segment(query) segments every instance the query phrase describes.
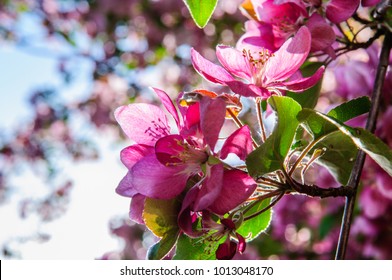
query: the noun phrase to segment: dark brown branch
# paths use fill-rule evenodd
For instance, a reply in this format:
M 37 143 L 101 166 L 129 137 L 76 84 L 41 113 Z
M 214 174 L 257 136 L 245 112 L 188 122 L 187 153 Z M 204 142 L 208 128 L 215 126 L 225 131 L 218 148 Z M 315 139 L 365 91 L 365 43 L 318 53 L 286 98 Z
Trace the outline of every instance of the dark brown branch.
M 291 189 L 298 193 L 303 194 L 305 194 L 312 197 L 318 197 L 322 198 L 329 197 L 348 197 L 353 195 L 354 190 L 352 187 L 346 186 L 342 186 L 335 188 L 322 188 L 316 185 L 310 185 L 302 184 L 294 180 L 293 179 L 285 170 L 284 174 L 288 184 L 287 189 L 289 190 Z
M 366 155 L 363 151 L 359 151 L 349 180 L 348 184 L 353 190 L 353 195 L 347 196 L 344 211 L 338 243 L 335 259 L 344 259 L 348 242 L 351 224 L 355 203 L 357 189 L 362 171 Z M 374 86 L 372 96 L 372 103 L 367 122 L 366 129 L 372 132 L 374 132 L 382 95 L 382 90 L 388 65 L 390 51 L 392 40 L 390 31 L 386 31 L 386 33 L 382 48 Z
M 367 24 L 373 23 L 372 22 L 366 19 L 362 18 L 356 13 L 355 14 L 354 13 L 352 17 L 354 17 L 352 18 L 359 22 L 366 25 Z
M 297 184 L 297 188 L 296 192 L 303 194 L 305 194 L 312 197 L 318 197 L 322 198 L 331 197 L 349 197 L 353 195 L 354 191 L 353 187 L 347 186 L 342 186 L 335 188 L 322 188 L 315 185 L 307 185 L 295 183 Z
M 377 4 L 373 14 L 373 17 L 377 20 L 383 20 L 386 13 L 389 8 L 391 8 L 392 4 L 392 0 L 386 0 L 382 1 Z

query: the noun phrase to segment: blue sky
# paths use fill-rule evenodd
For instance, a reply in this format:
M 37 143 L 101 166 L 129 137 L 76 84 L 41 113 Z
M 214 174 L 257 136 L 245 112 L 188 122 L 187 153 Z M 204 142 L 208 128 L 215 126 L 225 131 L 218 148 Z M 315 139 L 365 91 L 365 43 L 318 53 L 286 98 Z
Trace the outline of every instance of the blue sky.
M 67 162 L 60 163 L 75 182 L 68 211 L 64 216 L 53 222 L 41 225 L 38 218 L 33 215 L 25 220 L 21 220 L 18 215 L 19 204 L 20 198 L 29 195 L 38 197 L 45 188 L 45 181 L 29 170 L 25 170 L 12 178 L 12 185 L 17 188 L 5 205 L 0 205 L 0 219 L 3 225 L 0 235 L 0 246 L 16 236 L 28 236 L 28 233 L 36 231 L 51 235 L 51 239 L 47 243 L 31 242 L 24 243 L 15 248 L 21 252 L 21 257 L 28 259 L 92 259 L 100 257 L 105 252 L 119 249 L 121 245 L 118 240 L 110 236 L 108 224 L 111 217 L 127 217 L 130 200 L 119 196 L 113 192 L 119 181 L 125 173 L 125 169 L 119 161 L 119 152 L 122 147 L 114 144 L 115 135 L 106 134 L 103 138 L 91 131 L 86 131 L 90 136 L 95 136 L 102 153 L 102 158 L 94 162 L 77 163 Z M 0 128 L 3 133 L 11 130 L 25 122 L 31 115 L 28 104 L 29 93 L 35 88 L 46 86 L 57 85 L 61 82 L 56 73 L 56 59 L 50 56 L 32 54 L 29 50 L 18 48 L 12 45 L 2 45 L 0 49 Z M 63 92 L 64 98 L 68 99 L 79 98 L 89 93 L 90 84 L 89 75 L 90 64 L 80 62 L 79 72 L 75 84 Z M 29 185 L 28 189 L 22 186 Z

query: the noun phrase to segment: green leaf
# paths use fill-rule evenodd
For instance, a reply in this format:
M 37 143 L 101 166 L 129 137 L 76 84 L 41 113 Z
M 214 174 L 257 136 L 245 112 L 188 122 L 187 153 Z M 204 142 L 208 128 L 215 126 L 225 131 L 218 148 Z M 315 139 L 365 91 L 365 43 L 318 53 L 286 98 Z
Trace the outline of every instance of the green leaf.
M 245 237 L 246 237 L 246 241 L 251 241 L 261 234 L 261 233 L 265 231 L 269 225 L 272 217 L 272 212 L 270 208 L 268 210 L 257 216 L 248 220 L 243 222 L 241 225 L 236 231 L 238 233 Z M 245 217 L 253 214 L 258 212 L 266 207 L 270 204 L 270 198 L 256 202 L 256 203 L 247 211 Z
M 148 198 L 146 198 L 143 213 L 143 219 L 147 227 L 158 237 L 163 238 L 169 231 L 178 230 L 177 218 L 179 211 L 180 203 L 175 199 L 167 200 L 163 200 Z
M 147 255 L 147 259 L 156 260 L 161 259 L 167 255 L 174 246 L 178 237 L 180 231 L 177 222 L 177 218 L 180 208 L 180 203 L 175 199 L 167 200 L 163 200 L 148 198 L 146 198 L 143 213 L 143 219 L 147 227 L 157 236 L 161 238 L 161 240 L 149 248 Z
M 353 142 L 357 148 L 362 150 L 383 168 L 388 174 L 392 176 L 392 151 L 388 146 L 373 134 L 361 128 L 352 128 L 341 123 L 335 119 L 316 111 L 308 109 L 303 109 L 298 115 L 298 120 L 309 123 L 309 119 L 314 124 L 318 124 L 318 127 L 322 127 L 321 131 L 325 133 L 324 135 L 319 135 L 320 137 L 325 136 L 326 133 L 330 133 L 338 130 L 349 137 Z M 328 127 L 328 130 L 323 128 Z
M 206 238 L 201 238 L 193 239 L 184 234 L 182 234 L 178 239 L 177 243 L 175 256 L 172 258 L 175 260 L 215 260 L 216 258 L 215 253 L 219 244 L 223 242 L 226 238 L 222 238 L 219 240 L 213 240 Z
M 301 106 L 296 101 L 289 97 L 273 96 L 268 99 L 269 104 L 273 107 L 277 114 L 277 122 L 272 133 L 263 144 L 254 151 L 247 157 L 246 162 L 249 174 L 253 177 L 258 177 L 282 168 L 285 159 L 289 151 L 295 135 L 299 122 L 296 117 L 301 110 Z
M 331 133 L 320 141 L 310 152 L 311 155 L 315 149 L 320 149 L 325 148 L 326 150 L 325 154 L 318 159 L 317 162 L 322 165 L 326 167 L 337 181 L 343 185 L 347 184 L 353 167 L 358 150 L 354 143 L 351 141 L 350 137 L 344 134 L 339 131 L 336 131 Z
M 324 137 L 328 134 L 338 130 L 336 126 L 329 122 L 325 120 L 320 116 L 316 114 L 317 112 L 311 109 L 306 109 L 305 107 L 297 116 L 297 118 L 303 125 L 308 132 L 313 135 L 313 138 L 317 141 L 321 140 Z
M 199 28 L 204 28 L 208 22 L 214 11 L 217 5 L 218 0 L 183 0 L 187 7 L 194 21 Z
M 369 112 L 371 104 L 371 103 L 368 97 L 364 96 L 349 101 L 342 104 L 336 107 L 328 112 L 327 115 L 336 119 L 343 123 L 353 118 Z
M 392 177 L 392 151 L 388 145 L 387 145 L 381 140 L 373 134 L 366 130 L 361 128 L 356 128 L 354 129 L 350 127 L 345 127 L 343 126 L 338 128 L 344 133 L 350 136 L 354 143 L 358 148 L 362 150 L 368 155 L 376 162 L 378 163 L 380 167 L 384 169 Z
M 159 260 L 163 258 L 169 253 L 176 243 L 178 236 L 180 231 L 178 229 L 174 229 L 167 232 L 160 241 L 153 245 L 148 249 L 147 255 L 147 259 L 150 260 Z
M 285 95 L 292 98 L 296 101 L 303 107 L 301 108 L 309 108 L 313 109 L 316 105 L 317 104 L 320 93 L 322 83 L 322 79 L 320 79 L 317 84 L 316 84 L 312 87 L 302 92 L 298 93 L 288 91 Z M 301 68 L 301 72 L 304 77 L 308 77 L 312 75 L 316 72 L 318 68 L 322 66 L 323 64 L 319 62 L 309 62 L 311 63 L 306 63 L 306 65 L 305 66 Z

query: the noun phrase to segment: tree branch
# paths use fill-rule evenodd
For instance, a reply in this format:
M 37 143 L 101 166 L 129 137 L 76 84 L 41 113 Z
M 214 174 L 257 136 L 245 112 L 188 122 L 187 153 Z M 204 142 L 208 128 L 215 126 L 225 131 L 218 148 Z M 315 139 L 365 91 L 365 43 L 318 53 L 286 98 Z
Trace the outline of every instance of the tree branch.
M 353 189 L 353 193 L 346 198 L 345 206 L 342 221 L 335 259 L 344 259 L 348 242 L 350 230 L 357 190 L 366 155 L 363 151 L 359 151 L 349 180 L 348 185 Z M 367 122 L 366 129 L 371 132 L 374 132 L 382 95 L 382 90 L 388 65 L 390 50 L 392 42 L 392 37 L 390 32 L 386 31 L 384 40 L 380 56 L 379 64 L 377 70 L 375 82 L 372 94 L 372 103 Z M 384 2 L 390 2 L 389 0 Z

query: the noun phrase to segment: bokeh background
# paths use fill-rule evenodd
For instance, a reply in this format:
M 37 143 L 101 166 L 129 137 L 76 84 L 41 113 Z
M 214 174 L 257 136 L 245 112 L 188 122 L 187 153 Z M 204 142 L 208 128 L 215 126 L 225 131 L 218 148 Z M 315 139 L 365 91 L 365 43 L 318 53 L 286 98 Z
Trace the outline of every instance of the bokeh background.
M 0 0 L 0 259 L 145 259 L 146 249 L 157 240 L 141 226 L 132 223 L 128 218 L 129 199 L 117 195 L 114 190 L 126 171 L 119 159 L 120 149 L 130 144 L 114 121 L 113 112 L 118 106 L 134 102 L 159 103 L 149 87 L 157 87 L 165 90 L 174 98 L 178 92 L 203 87 L 220 91 L 201 79 L 193 69 L 190 60 L 190 48 L 194 47 L 210 60 L 215 60 L 215 47 L 218 43 L 234 45 L 243 32 L 246 19 L 237 8 L 242 1 L 220 1 L 212 19 L 204 29 L 196 28 L 182 0 Z M 333 259 L 342 213 L 343 199 L 317 199 L 291 195 L 286 197 L 274 208 L 273 221 L 266 233 L 249 245 L 245 254 L 235 258 L 250 259 Z M 370 161 L 366 162 L 347 258 L 360 259 L 392 259 L 392 179 Z M 332 63 L 324 78 L 322 94 L 317 108 L 324 110 L 356 96 L 370 95 L 380 46 L 378 41 L 367 50 L 359 50 Z M 379 136 L 391 146 L 392 140 L 390 103 L 392 77 L 389 71 L 385 88 L 385 98 L 377 132 Z M 314 167 L 315 178 L 320 186 L 331 187 L 337 184 L 327 171 Z M 246 119 L 250 109 L 245 109 L 241 116 Z M 363 118 L 355 120 L 357 125 L 363 125 Z

